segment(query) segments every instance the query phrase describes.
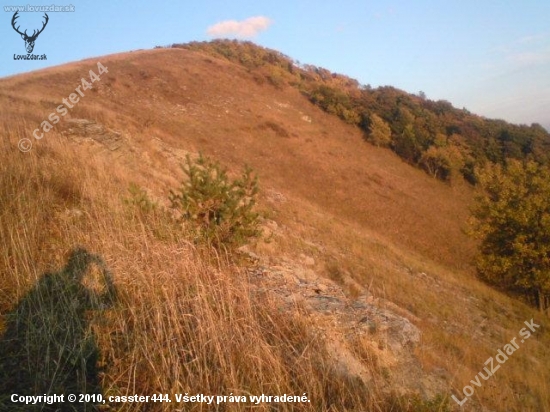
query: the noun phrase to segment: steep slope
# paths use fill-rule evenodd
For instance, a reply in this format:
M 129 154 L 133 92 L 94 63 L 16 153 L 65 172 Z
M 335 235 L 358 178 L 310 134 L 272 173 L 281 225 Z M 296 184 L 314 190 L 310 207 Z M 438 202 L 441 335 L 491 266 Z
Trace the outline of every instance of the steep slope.
M 443 262 L 461 266 L 471 258 L 472 244 L 461 231 L 472 192 L 465 186 L 451 187 L 437 182 L 401 161 L 389 151 L 378 149 L 364 142 L 361 132 L 314 107 L 296 91 L 290 88 L 279 90 L 267 84 L 260 85 L 240 66 L 181 50 L 155 50 L 110 58 L 108 66 L 110 72 L 72 109 L 67 117 L 88 119 L 122 133 L 130 149 L 141 150 L 159 139 L 167 146 L 216 155 L 226 165 L 249 163 L 257 172 L 265 185 L 283 187 L 292 193 L 309 200 L 337 216 L 374 231 L 394 242 Z M 61 96 L 68 96 L 95 65 L 95 60 L 63 67 L 63 73 L 20 76 L 4 84 L 4 90 L 17 95 L 26 111 L 32 103 L 40 105 L 32 120 L 38 125 L 60 102 Z M 56 129 L 61 130 L 68 125 L 63 118 Z M 177 165 L 172 164 L 168 174 L 177 173 Z
M 104 386 L 111 393 L 124 393 L 140 370 L 139 390 L 174 391 L 234 391 L 288 393 L 308 390 L 313 410 L 414 410 L 397 395 L 441 396 L 430 408 L 435 411 L 452 393 L 462 398 L 462 388 L 482 367 L 485 360 L 514 336 L 525 321 L 537 316 L 530 309 L 478 283 L 470 268 L 475 244 L 463 233 L 473 192 L 469 184 L 446 184 L 405 163 L 392 152 L 367 144 L 361 131 L 314 106 L 294 88 L 274 85 L 239 65 L 198 52 L 179 49 L 158 49 L 103 57 L 0 80 L 1 123 L 6 137 L 3 159 L 2 214 L 2 276 L 7 287 L 0 303 L 4 325 L 9 323 L 7 314 L 43 271 L 64 265 L 63 254 L 79 243 L 104 256 L 113 269 L 117 286 L 124 289 L 124 304 L 95 327 L 104 333 L 100 343 L 108 355 Z M 223 263 L 209 253 L 191 248 L 184 233 L 177 234 L 165 215 L 143 215 L 124 206 L 129 182 L 136 182 L 161 204 L 182 176 L 179 166 L 186 154 L 200 151 L 219 160 L 235 173 L 246 163 L 259 173 L 267 239 L 244 250 L 248 263 Z M 547 410 L 548 335 L 541 330 L 491 384 L 479 390 L 467 406 L 479 410 Z M 17 139 L 29 136 L 96 67 L 97 60 L 109 69 L 57 124 L 25 154 L 16 150 Z M 125 333 L 140 338 L 131 346 Z M 365 384 L 373 395 L 364 401 Z M 174 345 L 162 349 L 174 334 Z M 237 359 L 252 350 L 246 362 Z M 261 342 L 254 351 L 248 342 Z M 181 358 L 189 365 L 180 369 Z
M 277 51 L 261 47 L 253 43 L 227 40 L 216 40 L 209 42 L 194 42 L 187 44 L 175 44 L 170 47 L 199 51 L 232 61 L 246 68 L 258 78 L 263 78 L 277 87 L 290 86 L 300 91 L 313 103 L 327 112 L 336 115 L 347 123 L 356 125 L 364 131 L 368 140 L 378 145 L 388 147 L 409 163 L 443 180 L 450 181 L 462 176 L 471 182 L 476 182 L 475 169 L 488 162 L 503 163 L 509 158 L 534 160 L 540 163 L 549 163 L 550 134 L 540 124 L 516 125 L 500 120 L 488 119 L 469 112 L 466 108 L 458 109 L 446 100 L 432 101 L 421 91 L 417 96 L 389 86 L 373 88 L 369 85 L 362 85 L 356 80 L 342 74 L 334 73 L 324 68 L 301 64 Z

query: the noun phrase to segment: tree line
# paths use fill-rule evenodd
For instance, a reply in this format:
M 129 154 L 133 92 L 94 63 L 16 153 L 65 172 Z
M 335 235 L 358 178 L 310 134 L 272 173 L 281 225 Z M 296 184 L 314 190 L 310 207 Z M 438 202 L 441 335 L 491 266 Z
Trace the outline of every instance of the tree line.
M 324 68 L 302 64 L 279 52 L 258 46 L 253 43 L 233 40 L 215 40 L 210 42 L 195 42 L 173 45 L 173 47 L 209 53 L 217 57 L 222 57 L 246 67 L 260 83 L 265 81 L 279 88 L 287 86 L 297 88 L 314 104 L 350 124 L 358 126 L 365 133 L 365 139 L 378 146 L 388 147 L 407 162 L 424 170 L 434 177 L 448 182 L 459 176 L 472 183 L 476 182 L 475 167 L 482 167 L 489 162 L 504 165 L 508 159 L 530 160 L 547 165 L 550 161 L 550 134 L 540 124 L 524 125 L 511 124 L 501 120 L 487 119 L 471 113 L 466 109 L 457 109 L 445 100 L 432 101 L 422 92 L 411 94 L 390 86 L 373 88 L 347 76 L 331 72 Z

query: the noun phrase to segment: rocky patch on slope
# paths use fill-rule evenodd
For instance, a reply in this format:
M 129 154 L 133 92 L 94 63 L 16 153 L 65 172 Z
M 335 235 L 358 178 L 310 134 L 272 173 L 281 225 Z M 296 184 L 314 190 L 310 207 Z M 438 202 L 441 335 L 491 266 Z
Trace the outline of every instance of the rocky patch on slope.
M 274 298 L 281 311 L 297 310 L 306 316 L 319 337 L 325 339 L 332 351 L 331 358 L 335 370 L 349 378 L 359 378 L 369 385 L 374 385 L 386 393 L 409 394 L 419 394 L 423 397 L 430 398 L 448 389 L 443 376 L 429 375 L 423 370 L 413 351 L 421 344 L 421 332 L 409 318 L 396 313 L 395 305 L 383 299 L 376 298 L 361 287 L 358 296 L 348 296 L 340 285 L 317 274 L 313 268 L 312 258 L 305 257 L 300 262 L 287 258 L 282 258 L 274 263 L 272 258 L 268 260 L 257 255 L 245 247 L 241 251 L 254 263 L 248 270 L 252 293 Z
M 112 151 L 119 149 L 122 145 L 122 136 L 120 132 L 112 131 L 107 129 L 102 125 L 93 120 L 83 119 L 66 119 L 62 133 L 62 134 L 70 138 L 79 142 L 84 141 L 90 141 L 100 143 Z

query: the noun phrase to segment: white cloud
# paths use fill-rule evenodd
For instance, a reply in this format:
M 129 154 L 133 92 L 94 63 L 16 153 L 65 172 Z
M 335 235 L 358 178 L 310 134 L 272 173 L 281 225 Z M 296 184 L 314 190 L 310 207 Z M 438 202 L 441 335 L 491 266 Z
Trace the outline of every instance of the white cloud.
M 516 44 L 531 44 L 539 42 L 544 40 L 548 38 L 548 34 L 542 33 L 540 34 L 528 35 L 520 38 L 515 41 Z
M 272 20 L 264 16 L 255 16 L 241 21 L 229 20 L 220 22 L 208 27 L 207 34 L 213 37 L 217 37 L 232 36 L 240 38 L 252 38 L 262 31 L 266 30 L 272 23 Z
M 519 65 L 524 66 L 532 66 L 542 64 L 550 61 L 550 50 L 545 51 L 535 52 L 525 52 L 508 55 L 508 59 L 511 61 Z

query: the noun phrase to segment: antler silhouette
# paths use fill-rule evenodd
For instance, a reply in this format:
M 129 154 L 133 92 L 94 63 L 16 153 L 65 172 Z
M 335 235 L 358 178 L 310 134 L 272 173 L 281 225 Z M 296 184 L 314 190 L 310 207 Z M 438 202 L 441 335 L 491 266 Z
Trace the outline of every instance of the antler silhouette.
M 25 33 L 22 33 L 19 29 L 20 26 L 19 26 L 16 28 L 15 26 L 16 20 L 19 16 L 18 15 L 18 11 L 13 15 L 11 23 L 14 30 L 22 36 L 27 36 L 25 30 Z
M 15 31 L 20 34 L 24 41 L 25 41 L 27 52 L 30 53 L 33 51 L 34 45 L 35 40 L 44 29 L 49 21 L 49 17 L 45 12 L 44 16 L 45 20 L 43 26 L 40 30 L 34 30 L 32 35 L 28 37 L 27 30 L 22 33 L 19 29 L 20 26 L 15 26 L 18 15 L 18 11 L 13 14 L 12 20 L 12 26 Z
M 49 20 L 49 18 L 47 14 L 46 13 L 44 14 L 45 20 L 44 24 L 43 22 L 43 27 L 35 34 L 33 30 L 33 36 L 32 34 L 31 38 L 36 39 L 41 32 L 43 31 L 47 24 Z

